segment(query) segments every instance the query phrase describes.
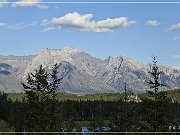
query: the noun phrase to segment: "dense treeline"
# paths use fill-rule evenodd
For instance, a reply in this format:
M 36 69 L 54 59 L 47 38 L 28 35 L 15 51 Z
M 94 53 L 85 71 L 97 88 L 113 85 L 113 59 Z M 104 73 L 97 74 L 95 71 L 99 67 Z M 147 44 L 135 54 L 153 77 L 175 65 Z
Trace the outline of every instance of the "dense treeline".
M 125 102 L 121 100 L 117 101 L 102 101 L 104 100 L 92 101 L 89 100 L 85 101 L 72 101 L 68 100 L 66 101 L 57 101 L 55 108 L 58 108 L 58 121 L 59 119 L 58 128 L 59 126 L 58 132 L 63 127 L 67 127 L 64 125 L 62 125 L 63 122 L 68 121 L 88 121 L 97 122 L 98 124 L 98 120 L 108 120 L 109 122 L 109 127 L 113 127 L 114 125 L 118 125 L 121 132 L 126 130 L 122 128 L 127 128 L 127 131 L 136 131 L 140 127 L 144 127 L 146 125 L 144 120 L 145 114 L 145 110 L 146 106 L 142 103 L 131 102 L 125 103 Z M 1 93 L 0 96 L 0 119 L 6 122 L 7 122 L 8 126 L 5 130 L 7 131 L 11 130 L 20 132 L 27 131 L 28 131 L 27 127 L 28 123 L 27 118 L 26 118 L 29 112 L 28 112 L 27 108 L 28 104 L 26 102 L 22 101 L 18 101 L 13 102 L 9 99 L 7 98 L 7 94 Z M 172 110 L 172 112 L 168 112 L 168 115 L 171 116 L 173 122 L 177 122 L 179 119 L 180 108 L 180 104 L 177 103 L 169 105 L 171 106 L 170 110 Z M 33 113 L 31 114 L 34 119 L 36 114 L 38 115 L 37 111 L 34 107 Z M 173 125 L 174 126 L 178 124 L 176 123 L 172 123 L 171 125 L 167 125 L 169 126 Z M 38 127 L 37 131 L 40 131 L 40 127 Z M 136 125 L 136 128 L 132 129 L 133 125 L 135 127 Z M 43 125 L 42 120 L 40 125 Z M 34 127 L 32 130 L 35 131 Z M 46 121 L 49 122 L 49 120 Z M 102 124 L 103 126 L 103 121 Z M 93 125 L 88 125 L 91 126 Z M 44 128 L 43 131 L 45 130 Z
M 131 131 L 136 132 L 148 131 L 153 132 L 161 132 L 176 131 L 180 130 L 178 121 L 179 117 L 178 109 L 180 108 L 180 104 L 177 103 L 175 104 L 172 99 L 167 96 L 167 92 L 163 91 L 159 91 L 158 88 L 163 86 L 163 84 L 159 83 L 159 76 L 161 72 L 158 71 L 156 57 L 153 57 L 153 61 L 152 70 L 150 73 L 152 76 L 152 80 L 146 81 L 154 91 L 147 91 L 147 96 L 142 97 L 138 100 L 137 98 L 133 99 L 133 95 L 128 93 L 125 86 L 124 98 L 121 96 L 118 101 L 106 101 L 102 100 L 89 101 L 91 100 L 83 101 L 73 101 L 69 100 L 61 101 L 57 100 L 57 90 L 62 81 L 62 78 L 58 78 L 57 74 L 58 74 L 57 70 L 59 65 L 54 65 L 51 72 L 47 73 L 41 64 L 40 68 L 33 73 L 28 74 L 27 82 L 21 84 L 24 88 L 25 95 L 21 101 L 17 100 L 14 102 L 8 98 L 8 95 L 4 93 L 0 93 L 0 128 L 1 132 L 5 131 L 28 132 L 50 132 L 73 131 L 79 130 L 76 125 L 75 121 L 91 121 L 87 126 L 90 131 L 112 131 L 127 132 Z

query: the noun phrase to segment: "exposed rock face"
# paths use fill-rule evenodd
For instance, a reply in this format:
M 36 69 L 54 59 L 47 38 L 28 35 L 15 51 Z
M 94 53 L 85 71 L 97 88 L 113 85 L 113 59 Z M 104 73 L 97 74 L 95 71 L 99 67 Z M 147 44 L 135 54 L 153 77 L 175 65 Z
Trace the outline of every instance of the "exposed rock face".
M 0 73 L 7 78 L 11 77 L 11 81 L 7 79 L 6 83 L 2 82 L 3 78 L 4 77 L 0 76 L 0 86 L 1 90 L 6 91 L 19 91 L 21 78 L 25 79 L 28 73 L 32 72 L 39 67 L 41 63 L 48 71 L 56 63 L 60 64 L 59 71 L 59 76 L 63 78 L 62 84 L 60 86 L 58 90 L 73 93 L 98 93 L 121 92 L 123 89 L 123 83 L 127 83 L 127 87 L 135 91 L 143 92 L 149 88 L 145 81 L 150 79 L 150 76 L 148 72 L 150 69 L 150 65 L 142 64 L 135 61 L 127 57 L 122 56 L 116 57 L 111 56 L 107 59 L 103 60 L 93 57 L 85 52 L 81 52 L 73 48 L 66 47 L 62 49 L 46 49 L 33 56 L 22 56 L 24 57 L 16 56 L 0 56 Z M 169 67 L 161 66 L 160 64 L 160 68 L 163 72 L 160 77 L 162 83 L 166 85 L 166 89 L 180 88 L 180 71 Z
M 34 56 L 0 56 L 0 91 L 7 92 L 22 92 L 21 79 L 24 74 L 24 72 L 33 57 Z
M 31 61 L 33 57 L 34 56 L 1 56 L 0 54 L 0 65 L 5 64 L 7 64 L 11 66 L 12 68 L 12 73 L 16 73 L 16 75 L 18 75 L 22 76 L 23 73 L 24 75 L 24 70 L 26 69 L 28 65 Z
M 76 67 L 69 63 L 65 62 L 61 62 L 60 70 L 59 75 L 60 76 L 63 78 L 62 84 L 61 84 L 59 89 L 60 89 L 66 92 L 73 93 L 105 93 L 118 92 L 112 87 L 111 87 L 104 82 L 99 79 L 96 78 L 96 77 L 89 74 L 81 70 L 80 70 Z
M 151 77 L 149 73 L 151 65 L 142 64 L 132 60 L 132 59 L 125 57 L 109 57 L 106 61 L 106 67 L 104 71 L 99 75 L 99 79 L 100 78 L 103 80 L 108 84 L 116 89 L 123 89 L 123 83 L 127 83 L 128 87 L 133 90 L 141 92 L 146 90 L 150 88 L 149 87 L 146 82 L 147 80 L 151 79 Z M 161 65 L 159 65 L 159 69 L 162 71 L 163 71 L 160 77 L 161 82 L 166 85 L 165 89 L 170 89 L 179 88 L 180 86 L 180 84 L 178 80 L 180 75 L 180 71 L 176 70 L 178 69 L 174 69 L 167 67 L 165 67 Z M 119 67 L 121 63 L 122 61 L 122 63 L 121 67 Z M 122 60 L 123 58 L 123 62 Z

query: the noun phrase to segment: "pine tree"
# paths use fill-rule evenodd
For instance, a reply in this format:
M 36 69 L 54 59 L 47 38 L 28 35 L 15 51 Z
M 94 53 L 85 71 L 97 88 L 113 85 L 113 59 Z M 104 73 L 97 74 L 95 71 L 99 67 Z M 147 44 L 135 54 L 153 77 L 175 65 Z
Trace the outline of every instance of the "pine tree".
M 56 94 L 58 87 L 58 86 L 61 82 L 62 79 L 59 79 L 57 75 L 58 73 L 57 68 L 58 70 L 58 66 L 56 63 L 52 69 L 51 73 L 47 73 L 44 68 L 40 65 L 39 69 L 34 71 L 36 72 L 34 73 L 28 74 L 27 80 L 27 84 L 23 83 L 21 84 L 23 85 L 26 96 L 26 101 L 27 107 L 26 105 L 27 112 L 26 110 L 26 115 L 27 123 L 26 121 L 27 127 L 26 131 L 55 131 L 59 130 L 59 124 L 60 126 L 59 120 L 57 106 Z
M 49 75 L 48 82 L 49 84 L 48 89 L 48 93 L 50 97 L 49 96 L 48 103 L 50 104 L 50 108 L 49 109 L 51 110 L 47 111 L 51 113 L 49 113 L 49 117 L 50 129 L 53 131 L 57 131 L 61 125 L 60 120 L 61 122 L 60 114 L 59 112 L 61 111 L 58 105 L 57 95 L 57 91 L 59 86 L 61 83 L 62 78 L 58 78 L 58 69 L 60 65 L 55 64 L 53 68 L 52 66 L 52 71 Z
M 12 102 L 9 98 L 8 100 L 8 95 L 5 93 L 1 93 L 0 91 L 0 119 L 1 119 L 7 122 L 8 121 L 8 117 L 10 113 L 11 108 L 9 107 L 11 107 L 10 104 Z
M 147 91 L 147 97 L 142 99 L 144 107 L 145 113 L 144 111 L 145 116 L 144 119 L 147 123 L 146 132 L 147 130 L 152 131 L 168 131 L 168 128 L 171 121 L 171 112 L 170 101 L 168 97 L 167 96 L 167 92 L 163 91 L 161 91 L 160 92 L 159 87 L 165 86 L 159 82 L 159 76 L 162 72 L 159 71 L 159 68 L 157 64 L 157 57 L 153 56 L 153 60 L 152 71 L 149 73 L 152 75 L 153 79 L 146 82 L 150 85 L 150 89 L 153 89 L 153 91 Z
M 138 105 L 135 104 L 137 103 L 130 102 L 126 102 L 122 99 L 118 101 L 117 112 L 118 113 L 114 116 L 113 117 L 113 122 L 111 126 L 112 126 L 111 129 L 112 131 L 127 132 L 131 132 L 136 130 L 136 126 L 138 121 L 140 109 L 139 109 Z

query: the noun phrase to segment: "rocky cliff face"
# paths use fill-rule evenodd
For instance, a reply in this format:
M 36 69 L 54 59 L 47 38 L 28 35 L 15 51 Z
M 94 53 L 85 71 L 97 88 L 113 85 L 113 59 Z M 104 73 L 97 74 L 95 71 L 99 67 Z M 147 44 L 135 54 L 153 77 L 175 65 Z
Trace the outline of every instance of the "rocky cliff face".
M 95 93 L 122 92 L 123 88 L 123 84 L 126 82 L 129 89 L 140 92 L 144 92 L 146 90 L 150 88 L 145 82 L 151 78 L 148 72 L 150 71 L 150 65 L 143 64 L 135 61 L 127 57 L 122 56 L 116 57 L 111 56 L 107 59 L 103 60 L 93 57 L 85 52 L 81 52 L 73 48 L 66 47 L 62 49 L 46 49 L 41 51 L 37 54 L 32 56 L 17 57 L 11 56 L 0 56 L 0 66 L 4 64 L 8 64 L 8 69 L 3 68 L 3 71 L 7 71 L 6 77 L 13 76 L 15 76 L 19 79 L 14 79 L 17 81 L 12 81 L 13 77 L 11 77 L 11 82 L 15 82 L 17 83 L 21 78 L 25 79 L 28 73 L 32 72 L 39 67 L 41 63 L 48 71 L 56 63 L 60 64 L 59 71 L 59 76 L 63 78 L 63 83 L 58 90 L 73 93 Z M 160 77 L 162 82 L 166 85 L 165 89 L 169 89 L 180 88 L 180 71 L 172 68 L 159 65 L 160 68 L 163 72 Z M 14 84 L 14 92 L 20 89 L 20 87 Z M 8 81 L 6 81 L 6 88 L 8 85 Z M 9 91 L 4 88 L 3 87 L 3 91 Z M 0 80 L 3 79 L 0 75 Z M 5 85 L 0 82 L 1 85 Z
M 124 86 L 123 83 L 127 83 L 129 89 L 131 89 L 135 91 L 139 91 L 140 92 L 149 89 L 149 87 L 146 82 L 147 80 L 151 79 L 151 77 L 149 73 L 151 66 L 150 64 L 146 65 L 147 64 L 142 64 L 131 59 L 126 57 L 121 57 L 110 57 L 106 60 L 105 69 L 98 75 L 100 79 L 104 80 L 107 84 L 118 90 L 118 89 L 122 90 Z M 180 88 L 180 85 L 179 81 L 180 71 L 167 67 L 165 67 L 161 65 L 159 65 L 159 68 L 162 72 L 160 79 L 161 82 L 167 86 L 163 88 L 168 89 Z M 120 65 L 121 63 L 121 67 Z
M 21 75 L 25 73 L 24 72 L 28 65 L 31 61 L 34 56 L 4 56 L 0 55 L 0 65 L 7 64 L 10 66 L 11 66 L 11 73 L 15 73 L 17 75 L 23 76 Z
M 21 92 L 22 90 L 21 83 L 21 79 L 24 74 L 24 72 L 31 60 L 33 56 L 0 56 L 0 91 L 9 92 Z

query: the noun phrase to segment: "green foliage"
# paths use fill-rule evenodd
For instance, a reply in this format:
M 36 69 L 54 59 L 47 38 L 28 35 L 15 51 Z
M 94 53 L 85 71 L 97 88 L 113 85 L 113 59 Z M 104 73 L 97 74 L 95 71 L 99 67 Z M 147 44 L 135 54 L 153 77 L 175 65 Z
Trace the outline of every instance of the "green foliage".
M 159 92 L 155 93 L 151 92 L 148 92 L 149 96 L 149 98 L 142 99 L 144 106 L 145 114 L 146 114 L 144 118 L 148 124 L 147 128 L 146 126 L 146 131 L 168 131 L 168 128 L 170 124 L 172 121 L 173 116 L 172 113 L 172 109 L 170 105 L 170 101 L 168 97 L 167 99 L 167 93 L 165 92 Z
M 9 125 L 6 121 L 0 119 L 0 132 L 14 132 L 14 128 Z
M 145 130 L 148 131 L 168 131 L 169 128 L 168 128 L 171 122 L 172 115 L 172 111 L 170 105 L 171 101 L 167 96 L 167 92 L 163 91 L 159 91 L 158 88 L 164 86 L 163 84 L 159 83 L 159 76 L 161 73 L 158 68 L 157 63 L 156 57 L 154 55 L 153 58 L 153 62 L 152 71 L 150 72 L 151 76 L 152 74 L 153 80 L 149 80 L 147 83 L 149 84 L 151 89 L 154 89 L 154 91 L 147 91 L 147 96 L 143 98 L 142 97 L 142 101 L 144 106 L 145 115 L 144 116 L 144 120 L 147 122 Z
M 104 120 L 100 118 L 98 119 L 93 119 L 90 123 L 90 131 L 94 132 L 98 131 L 99 132 L 103 132 L 103 128 L 105 124 L 104 125 Z
M 122 98 L 123 94 L 115 93 L 107 93 L 91 94 L 79 94 L 81 95 L 67 93 L 59 92 L 57 92 L 56 95 L 57 100 L 60 101 L 64 101 L 68 100 L 75 101 L 88 101 L 86 100 L 95 101 L 99 100 L 110 101 L 118 101 L 121 96 Z M 8 98 L 9 98 L 13 101 L 20 100 L 18 101 L 22 101 L 22 100 L 25 95 L 25 93 L 8 93 Z
M 75 125 L 74 121 L 70 120 L 66 120 L 68 121 L 65 121 L 65 124 L 66 132 L 73 132 L 75 127 Z
M 11 103 L 11 109 L 9 117 L 8 115 L 8 120 L 7 122 L 11 125 L 9 126 L 13 126 L 14 127 L 16 132 L 24 131 L 24 125 L 25 127 L 24 121 L 25 117 L 24 116 L 24 112 L 27 111 L 22 108 L 24 108 L 24 104 L 23 100 L 22 102 L 19 102 L 17 99 L 16 101 Z
M 56 93 L 57 97 L 56 95 L 58 101 L 64 101 L 68 100 L 75 101 L 84 101 L 91 100 L 89 101 L 101 100 L 103 99 L 105 101 L 117 101 L 121 98 L 119 97 L 123 97 L 123 94 L 113 93 L 109 93 L 93 94 L 81 95 L 66 93 L 58 92 Z M 166 91 L 167 93 L 167 97 L 170 98 L 174 99 L 174 102 L 180 103 L 180 89 L 176 89 L 174 90 L 170 90 Z M 25 93 L 8 93 L 7 95 L 9 99 L 13 101 L 14 103 L 17 100 L 22 101 L 22 100 L 25 95 Z M 139 97 L 143 97 L 147 96 L 147 93 L 139 93 L 138 95 Z
M 32 74 L 28 74 L 27 80 L 27 84 L 22 83 L 26 95 L 25 100 L 26 104 L 25 108 L 26 112 L 25 117 L 27 126 L 26 127 L 26 131 L 44 131 L 42 132 L 49 131 L 58 131 L 59 129 L 59 123 L 60 121 L 58 115 L 57 101 L 56 97 L 56 93 L 58 86 L 61 82 L 62 79 L 57 78 L 57 71 L 58 67 L 56 63 L 52 69 L 52 72 L 48 74 L 45 70 L 41 64 L 38 70 L 35 70 L 35 74 L 31 73 Z
M 167 96 L 171 98 L 174 102 L 179 103 L 180 103 L 180 89 L 174 89 L 176 90 L 171 90 L 167 91 L 168 96 L 167 94 Z
M 118 110 L 117 115 L 113 117 L 112 122 L 111 129 L 112 131 L 127 132 L 128 130 L 128 132 L 132 131 L 130 132 L 136 131 L 137 126 L 137 122 L 138 122 L 140 115 L 141 117 L 140 110 L 141 112 L 140 106 L 139 106 L 136 104 L 132 102 L 125 102 L 121 100 L 120 99 L 118 106 Z
M 161 91 L 157 88 L 164 86 L 159 81 L 159 76 L 161 73 L 158 68 L 156 57 L 153 57 L 153 64 L 151 74 L 153 79 L 148 81 L 148 83 L 153 91 L 147 91 L 147 93 L 141 95 L 141 102 L 130 101 L 128 100 L 123 100 L 123 94 L 115 93 L 98 94 L 78 95 L 63 93 L 57 93 L 58 85 L 60 85 L 62 79 L 58 79 L 57 72 L 58 67 L 56 63 L 49 74 L 41 65 L 38 70 L 35 70 L 35 73 L 28 74 L 27 83 L 22 83 L 25 93 L 17 94 L 8 94 L 0 93 L 0 119 L 2 119 L 0 122 L 1 131 L 13 131 L 24 132 L 29 131 L 46 132 L 61 131 L 62 127 L 68 131 L 73 131 L 75 127 L 79 132 L 82 127 L 90 127 L 90 131 L 103 131 L 103 127 L 107 126 L 111 127 L 111 131 L 129 132 L 140 131 L 169 131 L 169 126 L 173 127 L 178 127 L 179 123 L 174 120 L 176 119 L 180 120 L 179 114 L 180 104 L 176 103 L 172 103 L 172 98 L 168 97 L 175 95 L 177 100 L 180 93 L 179 90 L 169 92 Z M 172 129 L 172 131 L 176 131 L 180 130 L 176 128 L 176 130 Z M 172 108 L 176 108 L 173 113 Z M 9 98 L 10 98 L 14 101 L 12 102 Z
M 8 99 L 8 95 L 5 93 L 0 93 L 0 119 L 7 121 L 8 119 L 9 113 L 10 115 L 10 110 L 11 106 L 10 105 L 11 101 L 12 100 Z

